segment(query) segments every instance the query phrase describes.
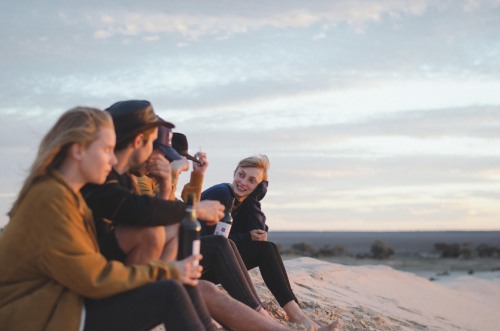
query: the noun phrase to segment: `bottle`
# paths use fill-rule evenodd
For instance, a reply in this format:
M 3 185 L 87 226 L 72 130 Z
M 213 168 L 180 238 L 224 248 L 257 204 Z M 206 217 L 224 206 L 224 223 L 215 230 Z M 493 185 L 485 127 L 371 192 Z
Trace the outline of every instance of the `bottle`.
M 177 260 L 181 260 L 188 257 L 192 255 L 196 255 L 200 253 L 200 238 L 201 226 L 196 217 L 194 206 L 194 194 L 188 194 L 187 201 L 186 212 L 184 217 L 180 224 L 179 231 L 179 240 Z
M 233 198 L 228 201 L 228 202 L 225 209 L 225 214 L 223 219 L 218 223 L 214 232 L 215 235 L 222 235 L 228 238 L 231 228 L 233 221 L 231 214 L 231 211 L 233 207 L 234 202 L 234 198 Z

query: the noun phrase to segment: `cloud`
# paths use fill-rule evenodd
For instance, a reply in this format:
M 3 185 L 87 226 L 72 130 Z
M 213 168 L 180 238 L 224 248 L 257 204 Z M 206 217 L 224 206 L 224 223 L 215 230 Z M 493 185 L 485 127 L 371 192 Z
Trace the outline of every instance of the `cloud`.
M 104 14 L 91 15 L 88 22 L 96 28 L 95 37 L 100 38 L 108 38 L 116 36 L 136 36 L 144 34 L 154 34 L 173 33 L 188 39 L 195 40 L 205 36 L 228 36 L 250 32 L 270 27 L 275 29 L 304 28 L 318 24 L 334 26 L 341 24 L 346 24 L 353 27 L 355 31 L 363 31 L 366 24 L 380 22 L 384 17 L 399 21 L 405 16 L 420 16 L 429 11 L 436 11 L 443 12 L 455 8 L 461 8 L 464 14 L 474 11 L 485 10 L 497 6 L 499 2 L 477 1 L 471 1 L 440 3 L 424 0 L 401 1 L 391 0 L 372 2 L 350 0 L 346 1 L 322 1 L 308 2 L 306 7 L 302 1 L 293 1 L 287 2 L 287 8 L 273 3 L 261 1 L 235 7 L 231 1 L 223 1 L 213 8 L 202 7 L 202 10 L 192 7 L 177 5 L 169 6 L 168 11 L 165 6 L 160 5 L 161 9 L 154 12 L 147 9 L 138 10 L 122 9 L 115 8 Z M 244 16 L 240 13 L 245 10 Z

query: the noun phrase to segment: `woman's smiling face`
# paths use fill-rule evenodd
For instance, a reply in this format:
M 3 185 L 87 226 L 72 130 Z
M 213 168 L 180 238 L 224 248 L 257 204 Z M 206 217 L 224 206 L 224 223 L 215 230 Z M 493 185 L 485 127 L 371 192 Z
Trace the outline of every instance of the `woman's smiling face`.
M 240 167 L 239 166 L 234 175 L 233 181 L 232 185 L 234 194 L 239 198 L 243 198 L 246 197 L 252 193 L 260 182 L 262 182 L 264 173 L 263 174 L 263 169 L 246 167 L 244 168 Z

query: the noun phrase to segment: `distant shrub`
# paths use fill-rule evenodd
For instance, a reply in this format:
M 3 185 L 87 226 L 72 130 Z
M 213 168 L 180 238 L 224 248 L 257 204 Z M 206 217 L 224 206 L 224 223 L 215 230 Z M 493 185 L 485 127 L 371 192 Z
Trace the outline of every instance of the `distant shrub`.
M 312 257 L 316 257 L 317 253 L 311 245 L 307 243 L 303 242 L 301 243 L 293 244 L 291 248 L 292 252 L 293 253 L 299 255 L 307 256 Z
M 434 249 L 439 252 L 442 258 L 458 258 L 460 255 L 460 244 L 454 243 L 450 244 L 446 243 L 437 243 L 435 244 L 434 245 Z
M 394 250 L 387 244 L 383 241 L 377 240 L 372 244 L 371 249 L 371 253 L 373 258 L 378 259 L 385 259 L 389 258 L 394 254 Z
M 479 257 L 500 257 L 500 249 L 496 247 L 485 244 L 481 244 L 476 248 L 477 254 L 478 252 Z
M 471 243 L 463 243 L 460 250 L 460 257 L 465 258 L 467 259 L 472 257 L 474 252 L 473 247 Z
M 318 254 L 320 256 L 340 256 L 344 254 L 345 250 L 343 246 L 338 245 L 332 248 L 331 246 L 327 245 L 326 245 L 319 249 Z
M 471 243 L 465 243 L 461 244 L 457 243 L 434 243 L 434 249 L 439 252 L 442 258 L 472 258 L 474 251 L 473 247 Z

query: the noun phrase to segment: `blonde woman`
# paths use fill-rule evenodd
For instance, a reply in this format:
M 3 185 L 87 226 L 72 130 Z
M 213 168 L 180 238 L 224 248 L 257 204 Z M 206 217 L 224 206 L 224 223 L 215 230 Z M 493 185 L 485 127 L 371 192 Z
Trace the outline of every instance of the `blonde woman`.
M 266 155 L 254 155 L 241 160 L 234 171 L 232 183 L 224 183 L 213 186 L 204 191 L 201 196 L 201 200 L 217 200 L 225 206 L 230 199 L 235 198 L 235 202 L 232 211 L 233 224 L 228 238 L 233 240 L 248 270 L 259 267 L 262 277 L 269 289 L 283 308 L 291 321 L 304 325 L 307 330 L 317 330 L 319 325 L 307 317 L 301 309 L 290 285 L 287 273 L 276 245 L 268 241 L 266 217 L 262 210 L 260 201 L 266 196 L 268 185 L 268 171 L 270 164 Z M 208 226 L 202 223 L 202 235 L 210 235 L 214 233 L 215 226 Z M 205 275 L 201 278 L 208 279 L 216 283 L 219 281 L 215 275 Z
M 182 268 L 175 268 L 173 264 L 157 261 L 142 265 L 126 266 L 119 262 L 106 260 L 99 252 L 92 217 L 80 193 L 80 188 L 87 183 L 103 183 L 117 160 L 113 152 L 115 144 L 115 134 L 111 117 L 103 111 L 89 108 L 75 108 L 63 114 L 41 142 L 38 153 L 27 178 L 10 213 L 10 221 L 0 238 L 0 329 L 8 330 L 145 330 L 161 323 L 167 325 L 168 330 L 199 330 L 214 329 L 211 319 L 201 300 L 197 300 L 195 291 L 189 294 L 179 282 L 163 280 L 173 278 L 195 285 L 201 272 L 201 267 L 192 267 L 192 262 L 201 257 L 195 256 L 185 262 Z

